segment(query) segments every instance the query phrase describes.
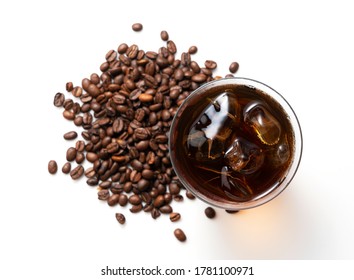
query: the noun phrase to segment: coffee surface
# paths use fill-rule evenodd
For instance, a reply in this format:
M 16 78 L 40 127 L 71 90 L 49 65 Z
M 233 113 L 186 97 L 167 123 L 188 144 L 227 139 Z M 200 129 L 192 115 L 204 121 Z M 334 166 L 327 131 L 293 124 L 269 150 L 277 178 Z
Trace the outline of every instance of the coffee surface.
M 241 85 L 226 85 L 213 88 L 209 91 L 189 100 L 188 106 L 179 120 L 179 130 L 177 134 L 175 149 L 179 164 L 184 165 L 185 175 L 189 184 L 196 186 L 202 186 L 197 188 L 203 195 L 216 198 L 240 202 L 254 200 L 266 194 L 276 187 L 283 180 L 292 161 L 294 150 L 294 133 L 287 115 L 278 102 L 264 92 L 252 87 Z

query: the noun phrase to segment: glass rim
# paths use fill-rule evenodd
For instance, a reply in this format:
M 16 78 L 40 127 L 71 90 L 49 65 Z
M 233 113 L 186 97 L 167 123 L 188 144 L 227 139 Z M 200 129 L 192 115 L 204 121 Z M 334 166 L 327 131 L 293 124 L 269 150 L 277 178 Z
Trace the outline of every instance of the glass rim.
M 204 84 L 195 90 L 185 99 L 177 110 L 170 127 L 169 148 L 170 152 L 171 164 L 183 186 L 197 197 L 208 204 L 220 208 L 230 210 L 243 210 L 259 206 L 270 201 L 279 195 L 284 190 L 285 190 L 292 180 L 297 172 L 301 161 L 303 149 L 303 141 L 302 130 L 298 118 L 289 102 L 276 90 L 264 83 L 253 79 L 241 77 L 234 77 L 230 78 L 223 78 L 211 81 Z M 174 150 L 172 146 L 175 137 L 173 131 L 175 132 L 178 119 L 188 105 L 189 100 L 196 98 L 197 94 L 202 94 L 207 90 L 211 88 L 225 85 L 242 85 L 255 88 L 262 91 L 265 94 L 273 98 L 282 107 L 288 118 L 292 127 L 294 135 L 294 154 L 291 162 L 286 172 L 280 181 L 275 182 L 275 186 L 268 192 L 266 192 L 255 199 L 248 201 L 240 202 L 223 200 L 223 201 L 212 199 L 198 191 L 198 187 L 192 186 L 186 180 L 177 166 L 176 161 L 178 161 L 174 154 Z

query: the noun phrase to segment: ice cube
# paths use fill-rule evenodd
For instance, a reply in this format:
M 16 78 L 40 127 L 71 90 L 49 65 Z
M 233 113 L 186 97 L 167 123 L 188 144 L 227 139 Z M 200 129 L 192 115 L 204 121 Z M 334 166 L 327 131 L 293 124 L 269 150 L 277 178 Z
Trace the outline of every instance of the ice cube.
M 278 166 L 282 165 L 288 161 L 290 157 L 290 148 L 287 139 L 283 140 L 282 141 L 282 142 L 277 145 L 272 152 L 271 161 L 273 164 L 273 165 L 278 167 Z
M 258 137 L 264 144 L 269 145 L 273 145 L 277 144 L 280 138 L 281 132 L 281 127 L 279 122 L 263 105 L 257 104 L 246 110 L 244 117 L 244 121 L 253 128 L 256 133 Z
M 206 161 L 222 159 L 225 152 L 224 145 L 225 147 L 225 141 L 228 141 L 233 129 L 233 127 L 239 118 L 237 114 L 239 115 L 239 105 L 235 97 L 228 92 L 224 92 L 215 98 L 209 100 L 209 104 L 201 113 L 199 118 L 191 128 L 187 137 L 187 146 L 191 157 L 199 161 Z
M 250 174 L 256 172 L 262 165 L 264 161 L 264 154 L 262 150 L 256 144 L 252 143 L 245 139 L 238 136 L 233 142 L 231 146 L 226 150 L 225 157 L 228 164 L 231 169 L 242 174 Z

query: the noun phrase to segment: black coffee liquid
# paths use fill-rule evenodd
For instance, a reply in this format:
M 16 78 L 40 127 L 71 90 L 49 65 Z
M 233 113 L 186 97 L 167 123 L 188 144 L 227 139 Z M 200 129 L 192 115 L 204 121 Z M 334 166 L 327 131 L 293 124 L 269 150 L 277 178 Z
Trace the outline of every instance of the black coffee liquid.
M 206 196 L 214 195 L 228 201 L 248 201 L 264 195 L 281 183 L 289 166 L 292 161 L 294 149 L 294 136 L 292 127 L 283 109 L 273 98 L 261 91 L 252 87 L 241 85 L 229 85 L 212 88 L 206 97 L 193 99 L 179 121 L 183 130 L 178 132 L 175 148 L 179 164 L 185 165 L 186 175 L 191 184 L 200 184 L 204 187 L 199 191 Z

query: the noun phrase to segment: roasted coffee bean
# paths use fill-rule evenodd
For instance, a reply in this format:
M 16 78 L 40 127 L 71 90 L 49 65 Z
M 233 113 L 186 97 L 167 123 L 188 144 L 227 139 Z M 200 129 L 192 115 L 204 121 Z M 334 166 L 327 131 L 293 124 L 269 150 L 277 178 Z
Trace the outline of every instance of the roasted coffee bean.
M 65 174 L 69 174 L 71 170 L 71 164 L 70 162 L 66 162 L 63 166 L 62 168 L 62 172 Z
M 71 140 L 75 139 L 78 135 L 77 132 L 73 131 L 71 131 L 66 133 L 63 135 L 63 136 L 65 140 Z
M 83 92 L 82 88 L 78 86 L 74 87 L 76 88 L 73 88 L 72 92 L 73 96 L 77 97 L 78 98 L 82 96 Z
M 164 214 L 168 214 L 172 213 L 173 210 L 171 206 L 167 204 L 168 205 L 165 205 L 159 208 L 160 212 Z
M 138 97 L 141 102 L 147 103 L 152 101 L 153 100 L 153 96 L 152 95 L 143 93 L 144 94 L 140 94 L 139 97 Z
M 169 217 L 170 217 L 171 222 L 175 222 L 179 220 L 180 220 L 181 216 L 179 213 L 173 212 L 171 212 Z
M 205 74 L 201 73 L 197 74 L 196 74 L 192 76 L 192 81 L 199 83 L 205 82 L 207 80 L 207 76 Z
M 111 51 L 108 51 L 105 57 L 108 63 L 109 62 L 113 62 L 117 57 L 117 53 L 113 50 L 109 50 Z
M 87 178 L 92 178 L 96 176 L 96 170 L 95 172 L 94 167 L 90 167 L 86 169 L 84 173 Z
M 90 186 L 97 186 L 98 184 L 98 179 L 95 177 L 91 178 L 90 178 L 85 182 Z
M 55 96 L 54 99 L 54 103 L 53 101 L 54 106 L 58 107 L 62 107 L 64 105 L 65 97 L 63 93 L 58 92 Z
M 187 238 L 186 237 L 185 233 L 179 228 L 178 228 L 174 230 L 174 234 L 177 239 L 181 242 L 185 242 Z
M 128 198 L 130 204 L 135 205 L 141 204 L 141 200 L 140 196 L 135 194 L 135 195 L 130 196 L 129 199 Z
M 74 180 L 79 179 L 84 173 L 84 169 L 82 165 L 79 165 L 73 169 L 70 173 L 71 178 Z
M 142 177 L 148 180 L 149 180 L 153 179 L 155 175 L 154 176 L 154 171 L 153 171 L 149 169 L 144 169 L 141 174 L 142 174 Z
M 68 161 L 74 161 L 76 157 L 77 151 L 75 148 L 71 147 L 67 150 L 66 155 L 67 162 Z
M 126 220 L 124 215 L 121 213 L 116 213 L 115 216 L 117 220 L 120 224 L 124 224 Z
M 193 54 L 197 53 L 198 49 L 197 46 L 191 46 L 188 51 L 190 53 L 188 54 Z
M 118 52 L 119 54 L 123 54 L 127 51 L 128 47 L 129 46 L 125 43 L 123 43 L 119 45 L 118 48 Z
M 232 73 L 236 73 L 237 72 L 239 68 L 239 64 L 236 62 L 232 62 L 229 67 L 229 71 Z
M 133 205 L 129 210 L 131 211 L 129 212 L 136 213 L 140 212 L 143 208 L 142 204 L 137 204 L 139 205 Z
M 100 183 L 99 186 L 99 187 L 103 189 L 107 189 L 111 188 L 112 184 L 112 182 L 110 181 L 104 181 Z
M 213 219 L 216 215 L 216 214 L 215 210 L 211 207 L 207 207 L 204 211 L 206 216 L 210 219 Z
M 207 69 L 215 69 L 217 67 L 217 63 L 215 61 L 211 60 L 206 60 L 204 64 Z
M 158 208 L 165 204 L 165 200 L 163 195 L 161 194 L 159 195 L 158 195 L 154 201 L 154 207 Z
M 114 205 L 118 204 L 119 199 L 120 195 L 118 194 L 112 194 L 107 200 L 107 204 L 110 206 L 116 206 Z
M 162 32 L 161 30 L 160 36 L 163 41 L 168 41 L 169 37 L 169 35 L 167 31 L 163 30 Z
M 123 206 L 127 205 L 128 201 L 128 196 L 124 194 L 120 194 L 119 197 L 118 204 L 123 207 Z
M 74 120 L 75 118 L 75 113 L 73 111 L 69 110 L 64 110 L 63 113 L 64 118 L 68 120 Z
M 137 189 L 142 192 L 143 191 L 147 190 L 148 186 L 149 188 L 150 182 L 148 180 L 144 179 L 140 179 L 137 184 Z M 140 175 L 142 174 L 140 173 L 139 173 Z
M 193 199 L 195 199 L 195 197 L 192 192 L 188 191 L 186 191 L 186 197 L 192 200 Z
M 48 164 L 48 171 L 50 174 L 54 174 L 56 173 L 58 169 L 57 162 L 54 160 L 50 160 Z
M 151 217 L 154 219 L 158 219 L 156 218 L 160 217 L 161 213 L 158 209 L 154 208 L 151 210 Z
M 89 162 L 93 163 L 94 162 L 98 159 L 98 155 L 96 153 L 92 152 L 88 152 L 87 154 L 86 152 L 86 158 Z
M 137 32 L 142 30 L 143 29 L 143 25 L 140 23 L 134 23 L 132 26 L 133 31 L 136 31 Z
M 66 85 L 66 90 L 67 92 L 71 92 L 73 89 L 73 83 L 71 82 L 67 82 Z
M 110 196 L 109 190 L 105 189 L 98 191 L 98 199 L 101 200 L 107 200 Z
M 167 48 L 170 53 L 174 54 L 178 51 L 177 50 L 175 43 L 173 41 L 169 40 L 168 42 L 167 40 Z

